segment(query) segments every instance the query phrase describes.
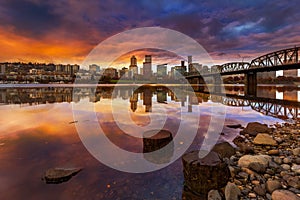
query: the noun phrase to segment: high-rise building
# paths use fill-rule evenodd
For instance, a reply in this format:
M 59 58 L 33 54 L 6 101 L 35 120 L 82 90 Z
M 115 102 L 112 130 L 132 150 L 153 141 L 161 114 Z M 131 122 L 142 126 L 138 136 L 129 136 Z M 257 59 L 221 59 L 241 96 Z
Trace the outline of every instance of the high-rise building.
M 89 71 L 92 73 L 100 72 L 100 66 L 99 66 L 95 64 L 91 64 L 93 65 L 89 65 Z
M 180 78 L 185 75 L 186 69 L 185 62 L 183 61 L 181 61 L 181 65 L 179 66 L 175 66 L 174 69 L 171 70 L 174 70 L 174 78 L 176 79 Z
M 0 73 L 1 74 L 5 74 L 6 70 L 6 68 L 5 64 L 1 64 Z
M 112 78 L 117 78 L 118 76 L 118 74 L 117 69 L 113 68 L 106 68 L 103 73 L 104 76 Z
M 161 65 L 157 65 L 157 77 L 163 77 L 167 76 L 167 64 L 163 64 Z
M 120 70 L 119 71 L 119 78 L 129 78 L 128 75 L 128 70 L 129 72 L 128 68 L 124 67 Z
M 133 75 L 139 74 L 138 73 L 138 71 L 137 60 L 135 56 L 132 56 L 130 59 L 130 63 L 129 70 L 132 71 Z
M 143 76 L 147 79 L 149 79 L 152 75 L 152 66 L 151 59 L 151 55 L 145 55 L 145 62 L 143 64 Z

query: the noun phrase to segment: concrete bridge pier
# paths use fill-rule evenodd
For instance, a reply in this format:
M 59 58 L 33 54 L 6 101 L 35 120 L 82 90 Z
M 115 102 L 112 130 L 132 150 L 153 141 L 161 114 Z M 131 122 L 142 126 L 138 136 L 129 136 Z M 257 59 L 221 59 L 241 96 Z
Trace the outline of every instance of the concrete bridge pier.
M 257 94 L 257 73 L 255 72 L 249 72 L 245 74 L 245 95 L 250 96 L 256 96 Z
M 223 93 L 223 91 L 221 85 L 223 82 L 221 75 L 218 74 L 218 75 L 213 76 L 213 83 L 214 87 L 213 89 L 214 91 L 212 92 L 217 93 Z
M 203 91 L 203 86 L 200 86 L 200 84 L 205 84 L 205 82 L 203 78 L 203 77 L 200 76 L 200 77 L 189 78 L 188 81 L 190 85 L 191 83 L 191 85 L 195 92 L 196 91 Z

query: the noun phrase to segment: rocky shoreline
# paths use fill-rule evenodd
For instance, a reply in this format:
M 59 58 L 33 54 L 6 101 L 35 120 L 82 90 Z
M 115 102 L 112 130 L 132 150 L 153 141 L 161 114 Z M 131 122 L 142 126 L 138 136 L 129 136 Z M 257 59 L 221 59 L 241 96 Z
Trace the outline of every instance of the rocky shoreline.
M 300 122 L 280 124 L 276 124 L 269 127 L 266 125 L 254 122 L 248 124 L 246 128 L 240 127 L 242 130 L 239 135 L 232 141 L 236 145 L 235 149 L 226 142 L 217 144 L 214 149 L 227 164 L 230 170 L 231 176 L 226 186 L 217 190 L 210 190 L 207 197 L 208 200 L 236 200 L 241 199 L 250 200 L 254 199 L 263 200 L 300 200 L 300 126 Z M 185 199 L 198 199 L 196 198 L 182 198 Z

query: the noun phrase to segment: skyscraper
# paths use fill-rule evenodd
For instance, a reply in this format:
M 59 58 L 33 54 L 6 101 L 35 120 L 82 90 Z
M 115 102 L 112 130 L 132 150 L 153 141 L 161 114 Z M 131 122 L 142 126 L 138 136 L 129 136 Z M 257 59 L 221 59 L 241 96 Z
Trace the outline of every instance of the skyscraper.
M 160 77 L 165 77 L 167 74 L 167 64 L 163 64 L 161 65 L 157 65 L 157 76 Z
M 130 59 L 130 63 L 129 70 L 132 71 L 133 75 L 139 74 L 138 73 L 138 69 L 136 56 L 135 58 L 134 54 Z
M 143 72 L 144 78 L 149 79 L 152 75 L 152 66 L 151 59 L 151 55 L 145 55 L 145 62 L 143 64 Z

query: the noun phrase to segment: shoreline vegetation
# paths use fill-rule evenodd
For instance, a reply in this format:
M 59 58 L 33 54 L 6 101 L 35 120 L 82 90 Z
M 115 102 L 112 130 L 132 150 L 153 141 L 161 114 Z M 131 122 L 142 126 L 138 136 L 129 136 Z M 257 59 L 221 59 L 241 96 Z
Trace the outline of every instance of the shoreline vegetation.
M 231 176 L 226 186 L 222 188 L 210 190 L 205 199 L 213 200 L 214 199 L 225 199 L 236 200 L 240 199 L 283 200 L 300 200 L 300 194 L 300 120 L 293 123 L 285 123 L 281 124 L 277 123 L 271 126 L 254 122 L 249 123 L 245 128 L 238 126 L 230 128 L 241 128 L 240 134 L 233 140 L 235 147 L 225 142 L 217 144 L 214 149 L 228 166 L 230 171 Z M 187 188 L 183 193 L 183 199 L 199 199 L 199 195 Z

